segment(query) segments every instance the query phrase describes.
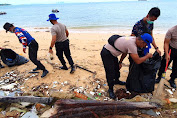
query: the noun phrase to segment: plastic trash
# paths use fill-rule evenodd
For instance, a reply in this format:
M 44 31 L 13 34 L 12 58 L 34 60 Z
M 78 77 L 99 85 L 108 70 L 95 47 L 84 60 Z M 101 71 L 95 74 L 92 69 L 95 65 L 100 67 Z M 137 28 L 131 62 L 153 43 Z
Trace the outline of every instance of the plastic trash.
M 4 91 L 0 91 L 0 96 L 5 96 L 5 95 Z
M 36 112 L 36 109 L 34 105 L 32 109 L 31 110 L 31 111 L 28 112 L 21 117 L 22 118 L 39 118 Z
M 87 100 L 88 98 L 88 97 L 75 91 L 74 90 L 75 96 L 75 97 L 82 98 L 80 99 Z
M 11 107 L 10 110 L 11 111 L 15 111 L 13 110 L 20 112 L 26 113 L 26 111 L 15 107 Z
M 18 85 L 14 83 L 11 84 L 3 86 L 0 87 L 2 89 L 13 89 L 15 85 Z

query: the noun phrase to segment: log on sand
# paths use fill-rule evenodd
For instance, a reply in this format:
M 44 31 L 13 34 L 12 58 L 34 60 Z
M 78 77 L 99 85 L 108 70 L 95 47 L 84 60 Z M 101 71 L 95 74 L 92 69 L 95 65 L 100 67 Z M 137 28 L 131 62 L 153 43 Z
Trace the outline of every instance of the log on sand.
M 13 97 L 7 96 L 4 97 L 0 96 L 0 102 L 13 103 L 24 102 L 37 103 L 50 104 L 53 100 L 53 98 L 51 97 L 40 97 L 26 96 Z
M 150 109 L 154 109 L 159 107 L 155 104 L 151 104 L 148 102 L 111 102 L 103 102 L 87 100 L 59 100 L 55 103 L 58 107 L 58 111 L 56 115 L 51 116 L 51 118 L 58 117 L 63 118 L 67 117 L 68 118 L 70 117 L 75 118 L 77 117 L 82 118 L 96 118 L 101 116 L 116 115 L 130 112 L 134 110 Z

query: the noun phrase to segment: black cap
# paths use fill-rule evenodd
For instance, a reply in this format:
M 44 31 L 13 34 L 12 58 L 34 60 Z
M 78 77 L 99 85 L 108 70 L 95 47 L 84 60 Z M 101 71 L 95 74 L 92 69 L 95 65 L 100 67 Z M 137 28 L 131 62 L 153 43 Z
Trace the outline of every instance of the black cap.
M 8 30 L 9 32 L 10 27 L 14 26 L 13 25 L 13 24 L 6 22 L 3 27 L 6 31 L 6 34 Z

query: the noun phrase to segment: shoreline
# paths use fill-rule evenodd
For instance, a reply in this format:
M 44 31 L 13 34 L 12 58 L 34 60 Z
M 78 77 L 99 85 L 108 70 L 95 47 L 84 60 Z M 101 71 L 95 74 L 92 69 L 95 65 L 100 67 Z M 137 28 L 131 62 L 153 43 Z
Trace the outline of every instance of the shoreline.
M 131 30 L 133 29 L 127 28 L 114 28 L 116 27 L 112 28 L 107 28 L 109 27 L 105 28 L 71 28 L 69 27 L 68 29 L 70 33 L 101 33 L 105 34 L 108 33 L 119 34 L 117 33 L 122 34 L 131 34 Z M 50 32 L 50 28 L 52 27 L 29 27 L 31 28 L 27 27 L 21 27 L 28 31 L 33 32 Z M 154 29 L 153 32 L 153 34 L 166 34 L 167 30 L 168 29 Z M 4 31 L 4 29 L 2 28 L 0 28 L 0 32 Z

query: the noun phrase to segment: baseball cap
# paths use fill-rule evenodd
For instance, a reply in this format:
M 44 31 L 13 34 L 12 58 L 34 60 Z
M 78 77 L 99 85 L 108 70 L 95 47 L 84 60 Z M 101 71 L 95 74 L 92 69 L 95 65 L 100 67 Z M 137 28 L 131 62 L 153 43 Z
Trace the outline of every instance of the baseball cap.
M 6 22 L 3 27 L 6 31 L 6 34 L 8 30 L 9 32 L 10 27 L 14 26 L 13 25 L 13 22 L 12 24 L 7 22 Z
M 140 36 L 143 41 L 146 42 L 149 49 L 151 48 L 151 45 L 150 44 L 152 43 L 153 39 L 151 35 L 147 33 L 145 33 Z
M 49 17 L 50 18 L 46 21 L 55 20 L 60 19 L 58 18 L 57 18 L 55 14 L 50 14 Z

